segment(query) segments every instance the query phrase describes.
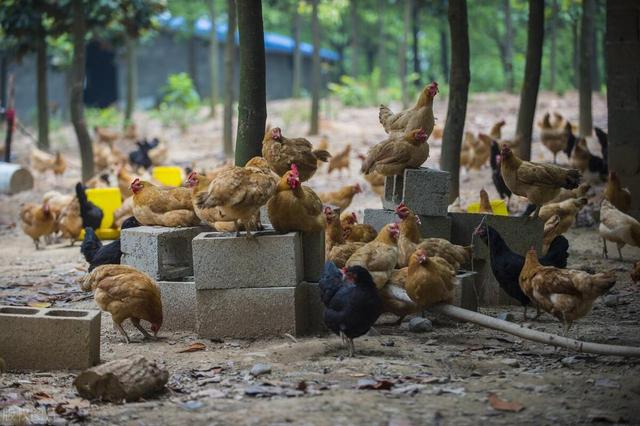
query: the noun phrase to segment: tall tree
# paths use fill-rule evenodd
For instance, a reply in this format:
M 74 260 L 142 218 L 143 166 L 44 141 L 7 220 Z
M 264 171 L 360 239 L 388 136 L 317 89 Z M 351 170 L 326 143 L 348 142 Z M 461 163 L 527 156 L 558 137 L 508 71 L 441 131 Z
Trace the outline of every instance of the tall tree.
M 358 2 L 357 0 L 351 0 L 349 9 L 350 15 L 350 25 L 351 33 L 350 38 L 351 52 L 350 75 L 354 77 L 358 76 L 359 72 L 360 47 L 359 32 L 359 27 L 358 10 L 357 6 Z
M 401 96 L 403 109 L 407 108 L 409 104 L 409 97 L 407 83 L 407 72 L 408 74 L 407 60 L 408 40 L 411 22 L 412 4 L 414 0 L 406 0 L 404 3 L 403 30 L 401 42 L 398 52 L 399 56 L 399 77 L 401 84 Z
M 513 28 L 511 16 L 511 7 L 510 0 L 502 0 L 502 8 L 505 31 L 502 34 L 499 30 L 497 25 L 489 26 L 488 31 L 496 44 L 500 53 L 500 59 L 502 64 L 504 79 L 504 87 L 505 91 L 512 93 L 514 89 L 513 64 Z
M 233 132 L 232 128 L 233 118 L 235 59 L 235 43 L 236 21 L 236 4 L 235 0 L 227 0 L 228 23 L 226 37 L 224 56 L 224 102 L 223 125 L 223 136 L 224 152 L 227 159 L 233 157 Z
M 70 107 L 71 119 L 78 141 L 82 166 L 82 180 L 86 181 L 92 177 L 94 173 L 93 148 L 91 139 L 87 129 L 84 113 L 84 104 L 83 99 L 86 61 L 85 46 L 85 39 L 87 31 L 85 6 L 82 0 L 72 0 L 71 6 L 72 26 L 73 55 L 72 64 L 72 81 L 70 97 Z
M 209 18 L 211 25 L 209 37 L 209 55 L 210 77 L 210 117 L 215 119 L 216 113 L 216 106 L 218 102 L 218 86 L 217 82 L 218 60 L 218 45 L 216 21 L 216 13 L 215 0 L 208 0 Z
M 592 51 L 591 72 L 591 76 L 592 90 L 595 92 L 599 92 L 600 90 L 601 83 L 599 62 L 601 57 L 598 46 L 599 46 L 598 39 L 599 35 L 598 26 L 596 23 L 598 13 L 598 9 L 596 6 L 593 20 L 594 24 L 592 34 Z
M 240 44 L 240 84 L 235 161 L 236 165 L 243 165 L 252 157 L 261 155 L 261 142 L 264 136 L 267 112 L 266 107 L 266 66 L 262 10 L 262 5 L 254 0 L 237 0 L 237 14 Z
M 380 81 L 383 85 L 386 81 L 385 77 L 385 73 L 386 65 L 385 67 L 386 59 L 384 54 L 385 50 L 385 42 L 386 38 L 385 31 L 385 23 L 384 19 L 385 13 L 385 4 L 386 0 L 378 0 L 377 18 L 377 22 L 378 30 L 377 39 L 376 66 L 378 67 L 380 74 Z
M 467 105 L 468 91 L 470 79 L 469 58 L 469 38 L 466 0 L 449 0 L 448 16 L 451 38 L 451 67 L 449 100 L 442 146 L 442 154 L 440 162 L 441 169 L 448 171 L 451 175 L 451 189 L 449 193 L 449 203 L 453 202 L 459 195 L 459 178 L 461 146 Z
M 412 0 L 413 5 L 412 20 L 411 26 L 412 28 L 412 46 L 413 72 L 416 76 L 414 83 L 415 87 L 418 89 L 422 88 L 421 69 L 421 65 L 419 51 L 419 35 L 420 15 L 422 3 L 418 0 Z
M 449 60 L 448 53 L 449 49 L 448 44 L 448 37 L 446 25 L 442 23 L 439 29 L 440 53 L 440 61 L 441 69 L 444 81 L 448 84 L 449 82 Z
M 320 107 L 321 73 L 320 50 L 320 29 L 318 13 L 318 6 L 319 0 L 311 0 L 312 7 L 311 26 L 313 45 L 312 64 L 311 87 L 311 93 L 312 97 L 311 104 L 310 128 L 309 135 L 315 135 L 319 133 L 319 111 Z
M 552 92 L 556 89 L 557 67 L 557 35 L 558 19 L 559 11 L 558 0 L 552 0 L 551 13 L 551 17 L 549 27 L 551 40 L 550 61 L 550 80 L 549 87 Z
M 126 73 L 126 92 L 125 115 L 125 123 L 129 123 L 131 121 L 135 107 L 135 102 L 137 98 L 137 89 L 138 71 L 136 53 L 136 39 L 127 34 L 125 37 L 125 51 Z
M 582 7 L 582 16 L 580 42 L 580 63 L 579 67 L 580 71 L 579 86 L 579 132 L 582 137 L 590 136 L 592 132 L 592 109 L 591 100 L 592 96 L 591 69 L 591 62 L 593 58 L 592 50 L 593 46 L 593 40 L 595 4 L 595 0 L 583 0 Z
M 516 136 L 520 141 L 520 156 L 525 160 L 530 160 L 531 156 L 531 150 L 532 132 L 540 80 L 542 55 L 543 51 L 544 21 L 544 0 L 529 0 L 529 10 L 527 46 L 525 72 L 521 92 L 516 131 Z
M 293 23 L 293 36 L 294 40 L 293 61 L 292 98 L 298 98 L 301 96 L 302 76 L 302 53 L 300 48 L 301 36 L 301 15 L 299 11 L 299 5 L 297 1 L 294 1 L 292 5 Z

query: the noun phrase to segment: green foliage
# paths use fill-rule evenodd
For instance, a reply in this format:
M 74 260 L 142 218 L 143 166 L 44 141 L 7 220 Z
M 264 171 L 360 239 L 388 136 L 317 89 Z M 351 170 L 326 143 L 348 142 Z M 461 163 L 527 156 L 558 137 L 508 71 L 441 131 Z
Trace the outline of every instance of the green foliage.
M 151 113 L 165 126 L 177 125 L 184 131 L 190 123 L 194 123 L 197 112 L 201 106 L 199 97 L 188 74 L 183 73 L 169 75 L 167 84 L 163 87 L 161 101 L 156 110 Z
M 96 126 L 103 127 L 118 127 L 123 120 L 122 115 L 115 107 L 112 106 L 107 108 L 85 108 L 85 114 L 89 129 Z
M 398 99 L 401 94 L 400 83 L 398 79 L 395 79 L 384 88 L 382 84 L 380 69 L 376 67 L 369 76 L 363 76 L 356 78 L 344 75 L 340 77 L 339 83 L 329 83 L 328 87 L 331 94 L 338 98 L 343 106 L 365 107 L 378 105 L 381 102 L 388 102 L 389 99 Z M 418 77 L 413 73 L 407 77 L 411 96 L 413 96 L 415 91 L 413 83 Z

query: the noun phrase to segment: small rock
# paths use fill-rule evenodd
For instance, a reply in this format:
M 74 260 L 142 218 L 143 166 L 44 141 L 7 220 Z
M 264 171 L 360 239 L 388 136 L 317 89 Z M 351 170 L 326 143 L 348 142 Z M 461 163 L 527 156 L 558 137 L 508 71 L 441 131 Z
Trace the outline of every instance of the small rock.
M 507 321 L 512 322 L 514 319 L 514 315 L 508 312 L 503 312 L 497 315 L 497 319 L 499 319 L 503 321 Z
M 610 307 L 612 307 L 618 305 L 619 303 L 618 295 L 608 295 L 604 297 L 604 305 Z
M 271 365 L 259 363 L 258 363 L 254 365 L 250 371 L 250 373 L 253 377 L 257 377 L 262 375 L 271 373 L 272 370 Z
M 562 364 L 567 366 L 576 364 L 577 362 L 578 364 L 578 359 L 574 356 L 571 356 L 563 358 L 562 357 L 561 362 Z
M 380 332 L 375 329 L 376 328 L 371 327 L 367 333 L 368 336 L 373 337 L 379 336 L 381 335 Z
M 519 367 L 519 363 L 517 359 L 509 358 L 502 360 L 502 364 L 506 365 L 507 366 L 516 368 Z
M 419 317 L 415 317 L 410 320 L 409 325 L 409 329 L 410 331 L 419 333 L 431 331 L 433 330 L 433 326 L 431 321 L 425 318 Z

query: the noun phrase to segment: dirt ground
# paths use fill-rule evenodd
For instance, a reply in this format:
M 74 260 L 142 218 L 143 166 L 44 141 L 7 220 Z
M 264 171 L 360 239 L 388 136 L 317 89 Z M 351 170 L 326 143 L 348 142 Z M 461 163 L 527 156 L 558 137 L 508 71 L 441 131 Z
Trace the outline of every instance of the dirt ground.
M 160 332 L 161 341 L 144 342 L 132 331 L 134 343 L 127 345 L 113 328 L 109 314 L 102 315 L 101 359 L 105 361 L 141 354 L 164 365 L 171 374 L 167 390 L 156 399 L 120 405 L 90 402 L 79 399 L 72 385 L 76 372 L 6 373 L 0 376 L 0 425 L 29 421 L 59 423 L 70 421 L 117 425 L 198 424 L 402 425 L 529 424 L 640 423 L 640 360 L 579 354 L 540 345 L 516 337 L 431 315 L 434 331 L 419 333 L 409 332 L 407 322 L 399 326 L 386 325 L 394 318 L 383 317 L 375 328 L 377 333 L 356 340 L 357 357 L 348 359 L 338 337 L 326 335 L 292 339 L 288 337 L 251 341 L 207 341 L 191 333 Z M 21 305 L 42 302 L 60 307 L 95 308 L 91 295 L 81 292 L 77 282 L 87 270 L 78 248 L 59 242 L 37 252 L 16 223 L 21 202 L 38 200 L 45 191 L 55 188 L 69 192 L 80 173 L 72 131 L 67 126 L 54 135 L 54 142 L 70 159 L 72 165 L 62 182 L 39 176 L 35 190 L 11 196 L 0 196 L 0 304 Z M 640 259 L 640 249 L 624 247 L 625 262 L 601 259 L 601 243 L 595 226 L 571 229 L 566 235 L 571 245 L 570 268 L 615 269 L 619 280 L 606 299 L 597 300 L 591 313 L 577 323 L 570 336 L 588 341 L 640 347 L 639 323 L 640 295 L 628 276 L 632 261 Z M 221 126 L 203 119 L 184 134 L 172 129 L 164 129 L 141 113 L 136 119 L 145 136 L 162 135 L 170 146 L 170 158 L 178 164 L 210 168 L 221 161 Z M 322 130 L 330 139 L 330 151 L 351 143 L 358 154 L 383 137 L 374 108 L 350 109 L 325 104 Z M 471 131 L 487 131 L 493 121 L 507 119 L 506 136 L 514 131 L 518 97 L 501 94 L 471 95 L 467 119 Z M 306 134 L 301 111 L 307 109 L 306 102 L 281 101 L 269 103 L 269 123 L 282 126 L 284 135 Z M 577 118 L 577 96 L 571 93 L 561 98 L 543 93 L 538 106 L 538 116 L 551 109 L 564 113 L 571 121 Z M 462 204 L 474 201 L 482 185 L 495 196 L 488 169 L 463 175 Z M 328 177 L 323 170 L 309 183 L 319 190 L 334 189 L 350 181 L 365 182 L 356 174 L 360 163 L 352 158 L 351 175 Z M 555 319 L 547 315 L 527 324 L 534 329 L 557 333 L 562 329 Z M 380 201 L 369 190 L 355 198 L 353 206 L 359 212 L 366 207 L 380 207 Z M 594 97 L 594 124 L 606 128 L 606 105 L 604 97 Z M 514 322 L 522 322 L 522 310 L 514 305 L 480 309 L 485 314 L 513 313 Z M 29 141 L 21 135 L 15 143 L 19 162 L 27 162 Z M 510 404 L 510 411 L 495 410 L 489 401 L 491 392 Z M 271 365 L 271 373 L 254 378 L 248 372 L 258 363 Z M 440 141 L 430 141 L 431 156 L 426 165 L 438 165 Z M 536 141 L 533 155 L 536 160 L 551 160 L 550 154 Z M 207 345 L 203 352 L 177 353 L 195 341 Z M 444 123 L 445 102 L 435 103 L 439 123 Z M 598 202 L 602 188 L 596 187 L 591 201 Z M 598 153 L 595 141 L 589 144 Z

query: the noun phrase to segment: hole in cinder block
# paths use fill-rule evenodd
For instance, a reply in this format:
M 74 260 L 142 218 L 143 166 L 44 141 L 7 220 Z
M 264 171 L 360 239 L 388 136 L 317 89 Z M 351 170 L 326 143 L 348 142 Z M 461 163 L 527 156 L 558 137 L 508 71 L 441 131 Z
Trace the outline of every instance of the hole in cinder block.
M 39 310 L 34 308 L 30 308 L 10 307 L 2 307 L 4 308 L 0 308 L 0 313 L 9 314 L 31 315 L 35 315 Z
M 88 315 L 88 312 L 84 311 L 59 310 L 54 310 L 50 311 L 45 314 L 46 316 L 65 317 L 83 317 Z
M 223 237 L 225 238 L 236 237 L 236 232 L 214 232 L 212 233 L 208 233 L 203 236 L 205 238 L 219 238 Z M 251 234 L 257 237 L 261 236 L 276 235 L 282 235 L 273 229 L 266 229 L 262 231 L 256 231 Z M 246 238 L 246 233 L 242 230 L 241 233 L 237 238 Z

